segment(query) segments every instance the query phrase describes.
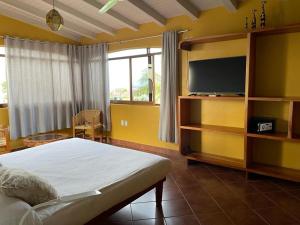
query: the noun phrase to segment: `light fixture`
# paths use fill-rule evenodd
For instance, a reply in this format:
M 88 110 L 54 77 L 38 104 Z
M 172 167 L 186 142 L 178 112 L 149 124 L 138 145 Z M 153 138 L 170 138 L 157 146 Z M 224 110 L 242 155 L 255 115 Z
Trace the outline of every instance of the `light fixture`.
M 46 22 L 48 26 L 49 26 L 52 31 L 58 31 L 63 27 L 64 23 L 63 17 L 60 15 L 58 11 L 54 9 L 54 0 L 53 1 L 53 9 L 52 9 L 47 13 L 46 18 Z

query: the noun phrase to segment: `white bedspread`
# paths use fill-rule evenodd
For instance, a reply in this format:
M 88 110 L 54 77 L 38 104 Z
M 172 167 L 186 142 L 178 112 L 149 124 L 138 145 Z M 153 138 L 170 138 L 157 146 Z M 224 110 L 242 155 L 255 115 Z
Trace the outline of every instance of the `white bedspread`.
M 37 175 L 45 179 L 55 187 L 60 196 L 70 195 L 93 190 L 100 190 L 103 194 L 98 197 L 81 201 L 73 204 L 61 205 L 44 209 L 29 217 L 27 224 L 40 224 L 40 221 L 47 225 L 72 224 L 82 224 L 119 202 L 155 183 L 164 177 L 170 171 L 170 161 L 164 158 L 155 155 L 117 147 L 81 139 L 74 138 L 44 145 L 21 151 L 0 156 L 0 161 L 4 166 L 24 169 Z M 0 195 L 0 225 L 16 225 L 15 219 L 21 217 L 24 208 L 31 207 L 20 200 L 5 197 Z M 12 201 L 9 210 L 2 210 L 7 208 L 7 204 Z M 66 217 L 73 215 L 74 220 Z M 7 220 L 10 218 L 16 218 L 13 220 Z M 128 187 L 128 191 L 123 189 Z M 87 211 L 86 207 L 90 207 Z M 77 211 L 78 215 L 74 215 Z

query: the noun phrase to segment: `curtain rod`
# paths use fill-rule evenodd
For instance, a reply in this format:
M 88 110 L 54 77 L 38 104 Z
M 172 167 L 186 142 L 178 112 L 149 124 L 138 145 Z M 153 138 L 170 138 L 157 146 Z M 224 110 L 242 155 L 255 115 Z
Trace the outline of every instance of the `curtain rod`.
M 116 41 L 112 42 L 107 42 L 108 45 L 116 44 L 120 44 L 133 41 L 136 41 L 148 39 L 159 37 L 162 37 L 162 34 L 157 35 L 149 36 L 145 37 L 132 39 Z M 17 38 L 21 40 L 40 41 L 38 42 L 45 43 L 56 43 L 69 45 L 66 43 L 55 42 L 49 41 L 33 40 L 25 38 L 21 38 L 13 36 L 8 36 L 12 38 Z M 189 30 L 181 30 L 176 33 L 180 34 L 185 33 L 191 31 Z M 6 35 L 0 35 L 0 38 L 4 39 Z
M 162 34 L 160 34 L 158 35 L 149 36 L 145 37 L 132 39 L 124 40 L 117 41 L 111 42 L 107 42 L 108 45 L 116 44 L 120 44 L 133 41 L 136 41 L 148 39 L 159 37 L 162 37 Z M 181 30 L 176 32 L 179 34 L 185 33 L 191 31 L 189 30 Z

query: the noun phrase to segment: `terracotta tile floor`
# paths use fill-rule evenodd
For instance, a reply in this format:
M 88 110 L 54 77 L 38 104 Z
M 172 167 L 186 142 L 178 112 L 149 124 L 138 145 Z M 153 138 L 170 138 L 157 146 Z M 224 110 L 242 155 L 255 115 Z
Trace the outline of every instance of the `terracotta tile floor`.
M 275 225 L 300 225 L 300 184 L 294 183 L 263 177 L 256 177 L 247 182 L 243 172 L 233 170 L 204 164 L 187 165 L 186 160 L 180 157 L 168 157 L 172 160 L 173 168 L 164 185 L 163 200 L 162 207 L 156 207 L 155 200 L 155 192 L 151 191 L 144 195 L 105 220 L 93 225 L 264 225 L 268 224 Z

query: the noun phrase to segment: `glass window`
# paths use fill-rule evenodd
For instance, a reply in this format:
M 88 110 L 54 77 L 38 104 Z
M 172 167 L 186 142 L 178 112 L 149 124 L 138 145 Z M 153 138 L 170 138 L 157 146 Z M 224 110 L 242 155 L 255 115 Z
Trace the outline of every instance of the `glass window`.
M 112 100 L 125 101 L 130 101 L 130 75 L 129 70 L 130 72 L 129 65 L 129 59 L 122 59 L 118 60 L 113 60 L 109 62 L 109 74 L 110 82 L 109 80 L 110 86 L 110 99 Z
M 148 61 L 148 57 L 140 57 L 136 58 L 132 58 L 132 87 L 133 101 L 149 101 L 149 90 L 149 80 Z
M 131 56 L 147 54 L 147 49 L 128 49 L 130 50 L 126 50 L 115 52 L 109 53 L 108 56 L 110 59 L 115 58 Z
M 4 47 L 0 47 L 0 104 L 6 104 L 7 102 L 7 84 L 6 75 L 5 64 Z
M 144 48 L 146 49 L 134 49 L 111 53 L 109 55 L 109 67 L 110 89 L 110 99 L 114 101 L 146 102 L 156 103 L 160 103 L 160 90 L 161 68 L 161 48 L 154 48 L 150 49 Z M 153 93 L 154 89 L 156 93 Z
M 161 55 L 155 55 L 154 58 L 154 71 L 155 87 L 155 102 L 156 104 L 160 104 L 160 100 L 161 84 L 161 63 L 162 59 Z

